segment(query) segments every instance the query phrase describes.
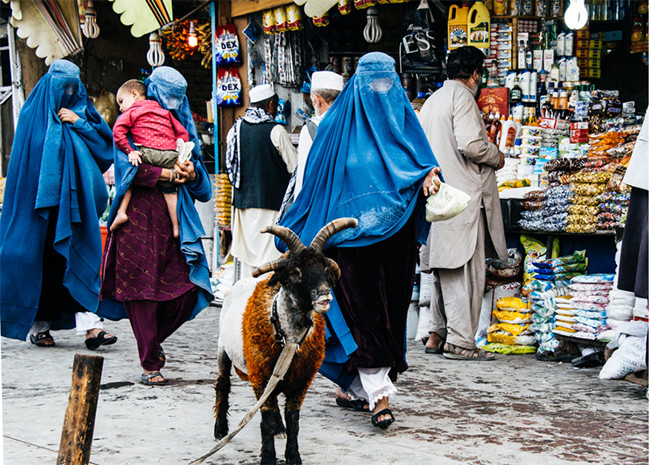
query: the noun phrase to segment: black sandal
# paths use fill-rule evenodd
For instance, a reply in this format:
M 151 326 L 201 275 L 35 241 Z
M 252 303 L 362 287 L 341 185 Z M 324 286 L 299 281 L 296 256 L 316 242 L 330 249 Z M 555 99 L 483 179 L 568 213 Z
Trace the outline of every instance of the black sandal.
M 386 428 L 395 421 L 395 419 L 390 409 L 383 409 L 372 416 L 371 420 L 374 427 L 378 427 L 384 429 Z M 380 421 L 379 422 L 378 418 L 385 415 L 390 415 L 391 418 Z
M 35 334 L 30 334 L 29 338 L 31 343 L 40 347 L 52 347 L 56 345 L 51 334 L 47 331 Z
M 90 350 L 94 350 L 103 345 L 109 345 L 114 343 L 117 341 L 117 337 L 113 335 L 114 336 L 106 337 L 109 335 L 104 331 L 100 331 L 96 337 L 92 338 L 86 338 L 85 343 L 86 347 Z

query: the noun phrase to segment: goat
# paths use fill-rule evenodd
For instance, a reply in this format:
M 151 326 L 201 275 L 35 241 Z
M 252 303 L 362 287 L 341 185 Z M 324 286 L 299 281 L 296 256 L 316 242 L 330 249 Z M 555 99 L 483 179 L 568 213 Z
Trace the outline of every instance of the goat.
M 307 248 L 290 229 L 275 225 L 261 231 L 274 234 L 288 246 L 289 252 L 279 259 L 254 269 L 253 277 L 242 280 L 235 284 L 224 301 L 220 321 L 218 352 L 218 375 L 215 387 L 216 394 L 214 435 L 217 440 L 228 435 L 227 415 L 229 406 L 228 399 L 231 387 L 230 376 L 232 364 L 241 379 L 250 381 L 257 400 L 263 394 L 285 341 L 298 344 L 300 348 L 295 355 L 285 376 L 261 407 L 262 465 L 276 464 L 274 436 L 286 432 L 285 460 L 287 465 L 302 464 L 298 447 L 299 413 L 307 391 L 324 357 L 325 346 L 324 333 L 325 323 L 322 314 L 327 312 L 332 299 L 331 288 L 341 275 L 338 265 L 323 254 L 322 247 L 337 232 L 358 225 L 355 218 L 343 218 L 332 221 L 322 228 Z M 285 395 L 285 430 L 279 410 L 277 396 L 281 393 Z M 275 273 L 269 278 L 255 279 L 270 271 Z

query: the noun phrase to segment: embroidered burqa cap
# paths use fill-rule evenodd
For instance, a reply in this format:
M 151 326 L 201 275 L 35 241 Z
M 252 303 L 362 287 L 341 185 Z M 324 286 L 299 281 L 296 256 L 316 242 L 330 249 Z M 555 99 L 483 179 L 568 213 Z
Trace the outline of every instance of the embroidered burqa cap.
M 340 75 L 331 71 L 317 71 L 312 74 L 311 79 L 311 91 L 323 89 L 326 90 L 334 90 L 341 91 L 343 88 L 343 77 Z

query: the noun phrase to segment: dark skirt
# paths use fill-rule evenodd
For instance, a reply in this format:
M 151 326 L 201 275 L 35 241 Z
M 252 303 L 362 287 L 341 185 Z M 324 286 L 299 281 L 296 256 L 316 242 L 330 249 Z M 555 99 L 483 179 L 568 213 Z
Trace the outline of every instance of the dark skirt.
M 635 296 L 648 299 L 648 191 L 633 187 L 630 200 L 621 248 L 621 256 L 619 268 L 618 289 L 634 292 Z
M 334 291 L 339 306 L 358 348 L 350 357 L 347 363 L 348 372 L 356 372 L 358 368 L 369 368 L 390 367 L 390 377 L 394 382 L 398 374 L 409 368 L 405 360 L 406 338 L 406 320 L 412 292 L 417 252 L 417 246 L 415 222 L 412 217 L 400 231 L 385 240 L 365 247 L 339 247 L 328 250 L 326 254 L 337 262 L 341 270 L 341 278 L 335 286 Z

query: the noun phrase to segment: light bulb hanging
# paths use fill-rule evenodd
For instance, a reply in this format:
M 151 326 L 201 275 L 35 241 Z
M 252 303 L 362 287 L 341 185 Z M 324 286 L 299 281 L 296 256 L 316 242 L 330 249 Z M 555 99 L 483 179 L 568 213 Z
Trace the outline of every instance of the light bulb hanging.
M 157 67 L 163 65 L 165 60 L 165 56 L 162 50 L 161 46 L 162 42 L 160 36 L 155 32 L 151 34 L 149 39 L 150 47 L 146 55 L 148 63 L 153 67 Z
M 375 7 L 369 7 L 367 10 L 367 24 L 364 29 L 363 34 L 365 41 L 369 43 L 377 43 L 381 40 L 382 34 L 382 30 L 378 23 L 378 9 Z
M 198 38 L 195 29 L 194 22 L 195 21 L 191 20 L 189 26 L 189 30 L 187 38 L 187 42 L 189 47 L 194 48 L 198 46 Z
M 570 4 L 565 13 L 564 17 L 566 25 L 571 29 L 575 30 L 582 29 L 586 24 L 588 20 L 588 12 L 585 6 L 585 0 L 570 0 Z
M 96 23 L 96 11 L 94 8 L 92 0 L 88 0 L 87 6 L 85 10 L 85 20 L 81 28 L 84 35 L 88 38 L 94 39 L 98 37 L 100 30 L 99 26 Z

